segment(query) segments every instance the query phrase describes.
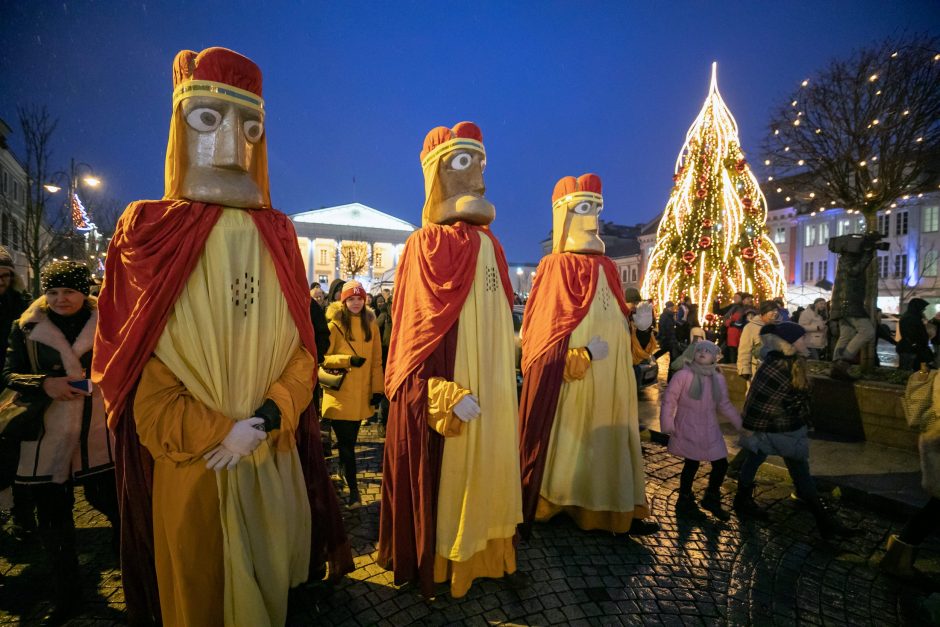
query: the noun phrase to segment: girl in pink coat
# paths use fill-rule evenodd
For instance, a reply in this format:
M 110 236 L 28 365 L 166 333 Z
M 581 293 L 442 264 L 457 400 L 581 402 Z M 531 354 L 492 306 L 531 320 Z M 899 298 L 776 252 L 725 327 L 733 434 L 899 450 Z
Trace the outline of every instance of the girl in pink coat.
M 716 363 L 721 349 L 711 341 L 700 341 L 688 346 L 685 365 L 670 381 L 663 397 L 660 419 L 661 430 L 670 436 L 668 447 L 670 453 L 686 459 L 681 475 L 679 496 L 676 507 L 678 511 L 692 514 L 699 512 L 692 490 L 693 482 L 702 460 L 712 464 L 708 488 L 701 502 L 702 507 L 724 521 L 731 515 L 722 509 L 720 489 L 728 469 L 727 450 L 717 418 L 718 411 L 728 418 L 738 431 L 742 428 L 741 416 L 729 399 L 725 380 Z

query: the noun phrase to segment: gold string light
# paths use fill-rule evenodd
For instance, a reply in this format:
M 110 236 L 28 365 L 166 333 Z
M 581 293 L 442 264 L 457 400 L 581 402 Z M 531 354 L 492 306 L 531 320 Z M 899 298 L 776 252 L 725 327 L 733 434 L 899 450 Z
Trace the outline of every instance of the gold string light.
M 747 291 L 760 300 L 784 295 L 786 288 L 784 269 L 776 247 L 766 235 L 765 228 L 767 214 L 766 201 L 740 147 L 737 124 L 720 95 L 717 85 L 717 64 L 713 64 L 710 88 L 702 110 L 690 128 L 675 164 L 674 185 L 657 233 L 657 241 L 649 260 L 642 290 L 644 296 L 662 303 L 688 296 L 705 307 L 716 300 L 727 304 L 735 292 Z

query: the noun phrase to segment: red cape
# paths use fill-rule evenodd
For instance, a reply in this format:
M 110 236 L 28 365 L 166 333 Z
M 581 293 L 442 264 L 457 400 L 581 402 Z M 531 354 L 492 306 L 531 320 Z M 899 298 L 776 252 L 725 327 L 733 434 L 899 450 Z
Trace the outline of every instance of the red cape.
M 455 362 L 459 314 L 472 286 L 480 244 L 476 231 L 486 234 L 493 242 L 499 272 L 510 308 L 512 303 L 512 293 L 507 266 L 501 246 L 488 229 L 459 223 L 454 226 L 427 225 L 409 237 L 398 268 L 393 306 L 393 327 L 386 378 L 386 390 L 390 403 L 383 463 L 383 482 L 377 564 L 393 571 L 396 585 L 416 580 L 424 597 L 431 597 L 434 591 L 433 572 L 435 549 L 437 500 L 444 438 L 427 426 L 427 381 L 436 375 L 452 381 Z
M 604 270 L 608 284 L 624 315 L 629 317 L 629 310 L 625 302 L 619 275 L 615 264 L 607 256 L 575 253 L 556 253 L 544 257 L 539 264 L 531 292 L 527 302 L 522 330 L 522 370 L 525 375 L 533 363 L 553 345 L 570 335 L 586 315 L 596 292 L 600 267 Z
M 545 457 L 561 387 L 570 335 L 585 317 L 596 294 L 599 272 L 603 267 L 610 288 L 624 315 L 629 318 L 629 311 L 624 301 L 620 279 L 615 264 L 606 256 L 569 253 L 547 255 L 540 263 L 526 308 L 522 331 L 523 371 L 525 375 L 520 400 L 520 463 L 523 498 L 523 522 L 520 526 L 520 535 L 527 540 L 534 519 L 545 466 Z
M 503 249 L 489 228 L 460 223 L 450 226 L 429 224 L 416 231 L 408 238 L 396 273 L 393 303 L 393 330 L 385 374 L 386 394 L 391 399 L 410 373 L 429 357 L 458 318 L 473 283 L 481 240 L 475 233 L 486 234 L 492 241 L 502 284 L 511 309 L 514 298 Z
M 183 200 L 137 201 L 127 208 L 118 223 L 107 254 L 105 280 L 98 300 L 99 316 L 92 365 L 92 379 L 102 388 L 111 429 L 115 427 L 128 397 L 157 344 L 173 307 L 202 252 L 206 241 L 222 211 L 221 206 Z M 309 292 L 293 226 L 286 214 L 266 208 L 249 211 L 274 262 L 278 279 L 304 346 L 316 358 L 313 329 L 309 314 Z

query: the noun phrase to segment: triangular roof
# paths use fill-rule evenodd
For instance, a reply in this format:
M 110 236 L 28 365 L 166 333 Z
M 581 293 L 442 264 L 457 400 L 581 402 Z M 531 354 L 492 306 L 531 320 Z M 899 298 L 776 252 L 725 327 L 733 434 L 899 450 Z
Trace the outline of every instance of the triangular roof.
M 299 223 L 305 223 L 380 229 L 410 232 L 418 228 L 408 222 L 360 203 L 348 204 L 296 213 L 289 216 L 293 221 Z

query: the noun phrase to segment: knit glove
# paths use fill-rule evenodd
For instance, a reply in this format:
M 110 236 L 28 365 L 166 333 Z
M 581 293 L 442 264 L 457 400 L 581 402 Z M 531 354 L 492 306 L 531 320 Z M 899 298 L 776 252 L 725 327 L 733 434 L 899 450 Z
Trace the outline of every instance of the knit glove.
M 600 338 L 599 336 L 594 336 L 590 341 L 586 347 L 591 357 L 592 361 L 602 360 L 607 357 L 609 352 L 608 343 Z
M 479 417 L 481 412 L 478 400 L 474 395 L 468 394 L 462 398 L 459 402 L 454 405 L 453 410 L 454 415 L 463 422 L 468 422 Z

